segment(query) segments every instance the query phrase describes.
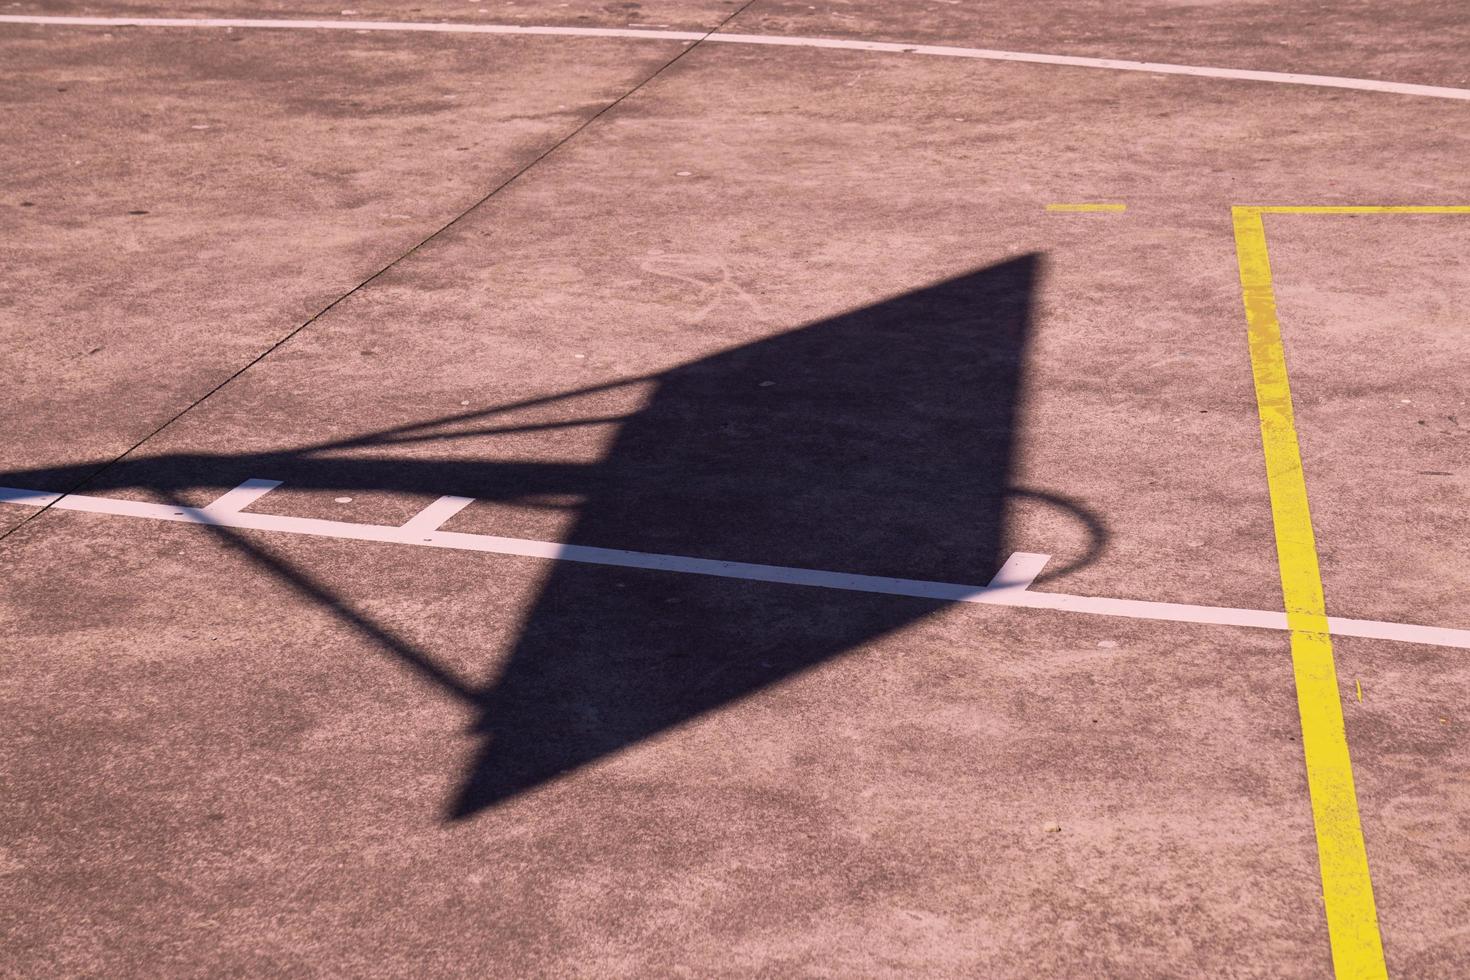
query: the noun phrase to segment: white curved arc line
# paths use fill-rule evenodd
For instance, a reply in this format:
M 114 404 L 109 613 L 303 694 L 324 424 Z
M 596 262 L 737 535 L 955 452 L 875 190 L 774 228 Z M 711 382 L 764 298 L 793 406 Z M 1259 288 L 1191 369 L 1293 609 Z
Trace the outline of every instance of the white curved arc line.
M 227 18 L 94 17 L 37 15 L 0 15 L 0 23 L 59 26 L 276 29 L 582 37 L 800 47 L 891 53 L 1062 66 L 1345 89 L 1432 98 L 1470 101 L 1470 89 L 1324 75 L 1213 67 L 965 47 L 816 37 L 621 28 L 386 21 Z

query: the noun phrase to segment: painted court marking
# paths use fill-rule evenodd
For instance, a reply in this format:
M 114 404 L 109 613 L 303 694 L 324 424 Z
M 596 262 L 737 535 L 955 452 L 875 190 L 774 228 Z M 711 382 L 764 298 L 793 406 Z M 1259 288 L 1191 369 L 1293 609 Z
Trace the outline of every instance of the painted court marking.
M 1387 973 L 1346 735 L 1330 634 L 1335 631 L 1327 614 L 1289 383 L 1262 214 L 1470 214 L 1470 206 L 1374 206 L 1262 207 L 1238 206 L 1233 209 L 1233 223 L 1285 608 L 1289 626 L 1292 659 L 1334 972 L 1338 978 L 1387 978 Z
M 893 578 L 640 552 L 439 530 L 441 524 L 471 502 L 471 497 L 441 497 L 400 527 L 247 512 L 242 510 L 281 483 L 252 478 L 203 508 L 0 487 L 0 504 L 51 508 L 123 517 L 487 553 L 909 597 L 941 601 L 999 605 L 1134 619 L 1281 630 L 1291 628 L 1286 612 L 1030 591 L 1031 586 L 1050 556 L 1028 553 L 1014 553 L 986 586 Z M 1333 634 L 1423 644 L 1470 650 L 1470 630 L 1412 624 L 1330 617 L 1327 626 Z
M 59 26 L 275 29 L 519 35 L 606 38 L 801 47 L 892 53 L 1140 72 L 1356 90 L 1445 99 L 1470 100 L 1470 89 L 1321 75 L 1198 66 L 963 47 L 796 36 L 762 35 L 623 28 L 605 28 L 387 21 L 232 18 L 179 18 L 0 15 L 0 23 Z
M 890 595 L 1139 619 L 1284 630 L 1289 638 L 1332 959 L 1338 980 L 1388 976 L 1356 793 L 1331 637 L 1343 635 L 1470 649 L 1470 630 L 1327 616 L 1263 219 L 1266 214 L 1470 214 L 1470 207 L 1404 206 L 1240 206 L 1233 209 L 1233 225 L 1284 603 L 1284 612 L 1036 592 L 1031 589 L 1049 556 L 1021 552 L 1012 555 L 986 586 L 973 586 L 619 550 L 441 530 L 474 498 L 443 496 L 398 527 L 247 512 L 280 482 L 252 478 L 201 508 L 0 487 L 0 503 L 139 519 L 478 552 Z M 76 27 L 215 28 L 539 36 L 815 48 L 1048 65 L 1340 89 L 1470 102 L 1470 89 L 1354 78 L 892 42 L 623 28 L 593 28 L 380 21 L 223 18 L 157 18 L 0 15 L 0 23 Z M 1048 212 L 1124 212 L 1122 203 L 1046 204 Z

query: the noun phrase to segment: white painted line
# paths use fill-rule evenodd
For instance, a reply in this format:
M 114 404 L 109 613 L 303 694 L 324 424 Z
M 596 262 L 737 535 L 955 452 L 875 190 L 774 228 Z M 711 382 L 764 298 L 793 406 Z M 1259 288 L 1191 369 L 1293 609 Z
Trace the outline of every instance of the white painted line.
M 0 503 L 10 503 L 28 506 L 43 507 L 53 503 L 62 497 L 62 494 L 0 487 Z
M 448 22 L 227 18 L 90 17 L 84 16 L 0 15 L 0 23 L 66 26 L 173 28 L 215 28 L 362 31 L 405 33 L 431 33 L 550 36 L 698 41 L 709 33 L 649 29 L 477 24 Z
M 987 586 L 987 590 L 1011 590 L 1024 591 L 1030 587 L 1049 559 L 1050 555 L 1020 552 L 1011 555 L 995 575 Z
M 1009 559 L 988 586 L 983 587 L 666 555 L 457 532 L 423 531 L 418 519 L 428 513 L 433 520 L 467 498 L 444 497 L 401 527 L 252 513 L 214 505 L 198 508 L 72 494 L 68 495 L 0 487 L 0 503 L 145 519 L 469 551 L 871 593 L 1147 620 L 1288 630 L 1285 612 L 1038 592 L 1027 589 L 1048 556 L 1018 552 Z M 1470 630 L 1330 617 L 1327 622 L 1333 634 L 1457 648 L 1470 650 Z M 251 480 L 222 496 L 219 501 L 253 499 L 279 484 L 275 481 Z
M 948 46 L 856 41 L 807 37 L 781 37 L 769 35 L 740 35 L 716 33 L 706 38 L 706 42 L 779 45 L 916 54 L 933 56 L 1178 75 L 1305 86 L 1338 88 L 1447 99 L 1470 100 L 1470 89 L 1466 89 L 1333 76 L 1186 65 Z
M 213 524 L 240 512 L 270 491 L 281 485 L 281 481 L 250 479 L 227 492 L 203 508 L 201 513 L 207 516 Z
M 1329 632 L 1334 635 L 1349 636 L 1372 639 L 1393 640 L 1448 647 L 1466 647 L 1466 637 L 1470 635 L 1470 630 L 1402 624 L 1389 622 L 1353 619 L 1328 616 Z
M 1284 630 L 1289 627 L 1285 612 L 1085 596 L 1027 591 L 1023 594 L 1007 600 L 1006 604 L 1022 607 L 1140 619 Z M 1463 645 L 1470 650 L 1470 630 L 1452 631 L 1461 634 L 1460 641 L 1448 645 Z M 1385 624 L 1400 628 L 1403 624 Z
M 474 502 L 474 498 L 454 496 L 442 496 L 422 510 L 402 526 L 403 531 L 412 534 L 427 534 L 436 530 L 465 507 Z
M 622 28 L 602 28 L 387 21 L 218 18 L 80 17 L 30 15 L 0 15 L 0 23 L 61 26 L 276 29 L 552 36 L 605 38 L 800 47 L 919 55 L 1177 75 L 1304 86 L 1335 88 L 1455 100 L 1470 100 L 1470 89 L 1334 76 L 1186 65 L 963 47 L 796 36 L 732 34 Z

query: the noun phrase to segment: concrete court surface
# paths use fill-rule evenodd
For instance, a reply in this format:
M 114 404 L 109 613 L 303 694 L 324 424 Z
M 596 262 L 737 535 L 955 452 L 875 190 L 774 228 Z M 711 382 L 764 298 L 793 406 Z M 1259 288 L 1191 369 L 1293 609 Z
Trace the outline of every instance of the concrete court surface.
M 1470 29 L 1458 4 L 784 2 L 111 2 L 0 6 L 4 168 L 0 168 L 1 631 L 0 974 L 8 976 L 1350 976 L 1470 975 L 1470 544 L 1463 531 L 1470 480 L 1470 213 L 1268 213 L 1263 218 L 1326 610 L 1333 620 L 1334 698 L 1302 680 L 1301 627 L 1233 625 L 1209 610 L 1281 616 L 1292 553 L 1257 402 L 1264 343 L 1244 304 L 1232 206 L 1470 206 Z M 710 41 L 709 33 L 936 45 L 1352 79 L 1365 87 L 836 47 Z M 873 580 L 985 586 L 1013 553 L 1049 555 L 1024 595 L 1081 597 L 1075 607 L 958 601 Z M 1358 815 L 1314 812 L 1308 772 L 1353 776 Z M 1313 712 L 1341 710 L 1351 766 L 1319 766 Z M 719 562 L 872 577 L 863 590 L 791 584 Z M 1360 839 L 1369 872 L 1340 894 L 1323 841 Z M 409 22 L 394 30 L 240 27 L 238 19 Z M 427 32 L 437 24 L 590 28 L 591 34 Z M 199 27 L 46 18 L 205 18 Z M 1119 600 L 1178 604 L 1137 619 Z

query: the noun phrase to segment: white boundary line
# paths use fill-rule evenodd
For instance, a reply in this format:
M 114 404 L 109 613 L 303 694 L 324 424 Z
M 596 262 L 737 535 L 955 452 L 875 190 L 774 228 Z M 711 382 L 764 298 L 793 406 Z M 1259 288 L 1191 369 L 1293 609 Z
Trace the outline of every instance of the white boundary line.
M 441 497 L 400 527 L 243 512 L 244 508 L 281 484 L 273 480 L 249 479 L 202 509 L 82 495 L 69 495 L 0 487 L 0 503 L 133 518 L 508 555 L 937 600 L 1053 610 L 1123 618 L 1288 630 L 1285 612 L 1086 596 L 1029 591 L 1049 556 L 1016 552 L 985 587 L 666 555 L 438 530 L 439 526 L 472 501 L 472 497 Z M 1470 649 L 1470 630 L 1329 617 L 1332 634 Z
M 906 54 L 1064 66 L 1347 89 L 1456 100 L 1470 100 L 1470 89 L 1320 75 L 1198 66 L 949 46 L 795 36 L 731 34 L 624 28 L 606 28 L 386 21 L 228 18 L 89 17 L 26 15 L 0 15 L 0 23 L 61 26 L 276 29 L 518 35 L 606 38 L 802 47 Z

